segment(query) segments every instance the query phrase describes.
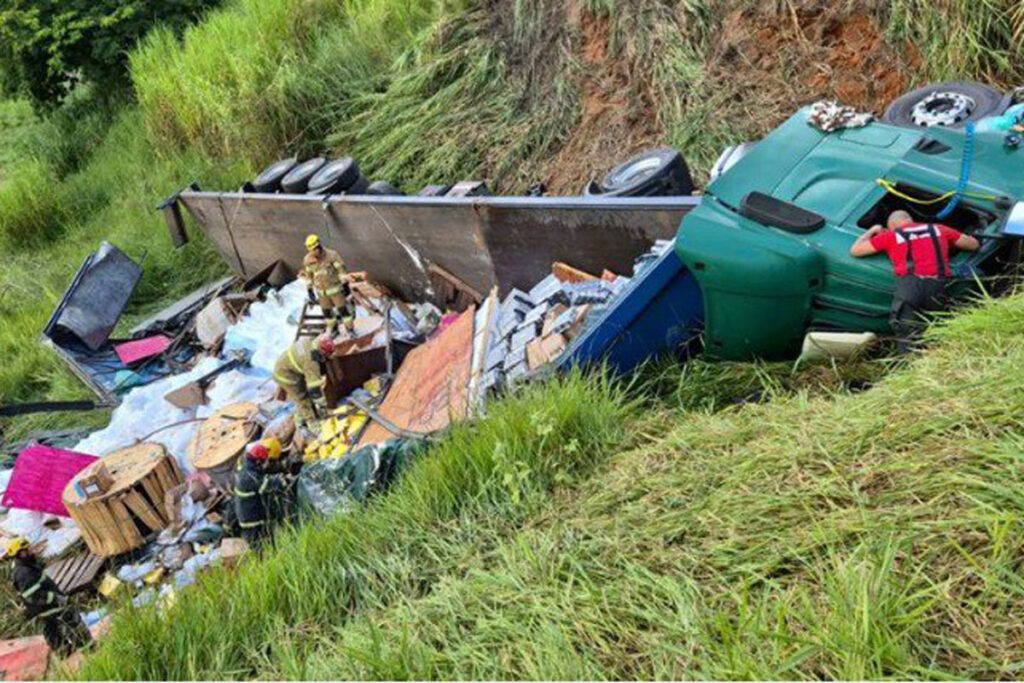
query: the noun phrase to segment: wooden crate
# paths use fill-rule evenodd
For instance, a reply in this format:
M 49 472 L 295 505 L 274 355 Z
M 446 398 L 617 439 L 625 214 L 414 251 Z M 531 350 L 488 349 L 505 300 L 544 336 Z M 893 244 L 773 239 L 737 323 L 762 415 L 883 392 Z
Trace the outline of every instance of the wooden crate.
M 71 517 L 79 526 L 86 544 L 92 553 L 102 558 L 109 557 L 130 551 L 143 545 L 148 536 L 165 528 L 169 522 L 163 506 L 164 496 L 167 490 L 182 482 L 184 478 L 177 464 L 162 445 L 153 443 L 142 443 L 108 455 L 83 470 L 64 489 L 63 500 Z M 101 465 L 106 468 L 112 480 L 111 487 L 102 495 L 86 498 L 76 489 L 76 482 L 96 475 L 94 469 Z

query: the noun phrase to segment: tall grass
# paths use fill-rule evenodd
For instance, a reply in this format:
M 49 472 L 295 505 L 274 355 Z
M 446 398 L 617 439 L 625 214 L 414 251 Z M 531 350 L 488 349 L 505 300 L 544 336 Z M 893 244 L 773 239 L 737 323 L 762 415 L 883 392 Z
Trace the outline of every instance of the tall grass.
M 1005 87 L 1020 86 L 1024 81 L 1024 7 L 1016 0 L 946 0 L 942 2 L 931 2 L 927 0 L 900 0 L 887 4 L 888 32 L 892 39 L 908 41 L 922 52 L 922 70 L 933 80 L 975 79 Z
M 937 347 L 862 394 L 812 398 L 800 393 L 714 413 L 689 413 L 661 438 L 620 456 L 570 496 L 556 499 L 530 522 L 502 535 L 474 521 L 448 530 L 474 552 L 433 581 L 433 590 L 392 601 L 361 603 L 358 613 L 339 629 L 319 631 L 315 652 L 310 655 L 310 632 L 293 632 L 268 656 L 260 677 L 431 679 L 743 679 L 1012 678 L 1018 676 L 1021 635 L 1015 608 L 1024 593 L 1019 567 L 1024 550 L 1024 473 L 1019 456 L 1024 379 L 1015 369 L 1024 359 L 1024 297 L 1019 295 L 962 315 L 936 334 Z M 399 561 L 393 554 L 374 558 L 382 566 Z
M 489 33 L 493 18 L 488 10 L 475 10 L 445 19 L 434 29 L 421 35 L 410 60 L 397 62 L 386 89 L 362 94 L 353 100 L 350 117 L 337 120 L 327 141 L 334 147 L 355 155 L 369 172 L 415 191 L 426 184 L 484 175 L 493 187 L 521 189 L 540 180 L 539 163 L 548 160 L 577 117 L 576 94 L 568 79 L 571 72 L 555 68 L 551 82 L 531 84 L 546 91 L 532 93 L 523 74 L 512 71 Z M 532 14 L 514 28 L 525 47 L 545 26 Z
M 256 676 L 283 647 L 301 647 L 311 635 L 342 626 L 353 612 L 438 591 L 450 571 L 473 561 L 472 530 L 478 526 L 490 533 L 513 530 L 556 489 L 579 482 L 629 438 L 625 426 L 633 408 L 622 393 L 598 377 L 585 378 L 578 373 L 541 388 L 532 388 L 492 406 L 487 418 L 471 426 L 456 426 L 442 443 L 421 457 L 387 495 L 363 509 L 280 535 L 261 559 L 244 565 L 236 575 L 212 573 L 197 588 L 183 591 L 165 617 L 148 610 L 127 610 L 115 616 L 112 634 L 87 661 L 81 675 L 86 678 L 178 679 Z
M 187 29 L 180 41 L 168 30 L 153 31 L 131 55 L 131 70 L 134 86 L 150 134 L 162 150 L 192 149 L 213 157 L 263 162 L 290 151 L 316 152 L 323 141 L 314 132 L 325 127 L 324 118 L 343 110 L 346 98 L 379 82 L 378 72 L 385 71 L 405 42 L 433 17 L 442 0 L 417 0 L 403 4 L 382 0 L 241 0 L 208 15 L 203 22 Z M 330 64 L 318 57 L 328 46 L 333 60 Z

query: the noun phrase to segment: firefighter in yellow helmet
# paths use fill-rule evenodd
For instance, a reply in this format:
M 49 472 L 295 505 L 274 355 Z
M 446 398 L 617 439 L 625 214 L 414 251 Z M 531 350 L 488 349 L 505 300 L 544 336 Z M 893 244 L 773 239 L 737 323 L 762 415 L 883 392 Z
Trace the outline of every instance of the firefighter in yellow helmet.
M 24 536 L 11 540 L 6 549 L 5 558 L 14 562 L 12 577 L 14 586 L 21 603 L 21 608 L 26 617 L 41 622 L 44 637 L 50 648 L 64 656 L 70 655 L 73 651 L 88 644 L 91 639 L 76 610 L 67 604 L 67 599 L 53 580 L 49 578 L 32 550 L 30 542 Z
M 302 337 L 292 343 L 276 362 L 273 377 L 279 387 L 283 389 L 288 399 L 296 404 L 295 425 L 297 433 L 303 432 L 308 424 L 315 416 L 314 401 L 322 396 L 326 381 L 324 364 L 326 359 L 333 355 L 335 347 L 333 339 L 326 334 L 317 339 Z
M 329 331 L 337 327 L 338 319 L 340 315 L 346 327 L 351 332 L 354 318 L 349 298 L 350 294 L 348 276 L 344 262 L 336 251 L 323 246 L 318 235 L 312 234 L 306 238 L 307 253 L 304 259 L 300 275 L 306 283 L 310 301 L 319 304 L 327 321 Z

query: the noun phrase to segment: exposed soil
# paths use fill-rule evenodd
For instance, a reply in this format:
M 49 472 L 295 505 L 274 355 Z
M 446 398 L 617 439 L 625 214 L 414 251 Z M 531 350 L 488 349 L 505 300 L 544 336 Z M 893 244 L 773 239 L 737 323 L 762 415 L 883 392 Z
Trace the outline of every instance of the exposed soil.
M 897 50 L 885 42 L 876 18 L 866 10 L 850 13 L 834 10 L 828 3 L 806 2 L 787 11 L 752 9 L 735 9 L 723 17 L 717 43 L 709 63 L 711 76 L 721 87 L 750 97 L 761 112 L 772 112 L 773 127 L 797 105 L 824 98 L 834 99 L 857 108 L 881 113 L 890 102 L 908 89 L 911 74 L 920 64 L 919 52 L 909 43 Z
M 551 194 L 579 194 L 588 181 L 603 174 L 617 163 L 641 151 L 664 144 L 664 131 L 658 123 L 657 106 L 627 62 L 609 55 L 609 20 L 607 16 L 595 16 L 575 10 L 569 14 L 581 34 L 580 57 L 582 68 L 580 85 L 581 99 L 580 120 L 572 130 L 568 140 L 550 166 L 551 170 L 545 181 Z
M 796 107 L 825 97 L 880 114 L 890 102 L 908 89 L 922 58 L 912 44 L 897 49 L 885 42 L 876 16 L 868 3 L 836 11 L 831 3 L 815 0 L 783 8 L 721 3 L 709 39 L 705 90 L 720 104 L 721 116 L 733 117 L 737 131 L 764 134 L 792 114 Z M 582 70 L 579 78 L 580 116 L 558 155 L 549 163 L 546 183 L 551 194 L 579 194 L 586 183 L 637 152 L 667 144 L 665 130 L 659 121 L 657 101 L 641 69 L 609 48 L 609 17 L 587 14 L 571 4 L 568 13 L 569 23 L 581 39 L 573 45 Z

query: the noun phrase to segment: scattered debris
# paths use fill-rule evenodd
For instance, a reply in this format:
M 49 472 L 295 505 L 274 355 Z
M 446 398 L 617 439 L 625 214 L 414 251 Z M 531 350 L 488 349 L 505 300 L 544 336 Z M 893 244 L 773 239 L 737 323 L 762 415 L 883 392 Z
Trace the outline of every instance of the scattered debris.
M 127 593 L 134 605 L 169 606 L 180 589 L 196 581 L 198 573 L 214 566 L 234 567 L 254 550 L 239 535 L 234 499 L 236 467 L 247 447 L 262 437 L 276 437 L 285 454 L 267 474 L 278 494 L 266 507 L 281 512 L 282 506 L 328 514 L 347 509 L 386 487 L 435 432 L 483 412 L 493 393 L 558 363 L 591 315 L 615 298 L 630 280 L 605 271 L 599 275 L 556 261 L 549 274 L 527 290 L 513 289 L 501 300 L 496 287 L 485 296 L 438 266 L 430 271 L 445 311 L 430 302 L 404 302 L 362 273 L 350 274 L 354 316 L 351 328 L 337 331 L 333 351 L 321 366 L 326 385 L 313 402 L 316 419 L 311 432 L 296 430 L 292 404 L 277 399 L 272 373 L 277 360 L 299 336 L 320 337 L 327 322 L 306 299 L 304 283 L 296 282 L 274 289 L 264 282 L 241 294 L 231 293 L 228 279 L 199 290 L 133 330 L 137 338 L 111 348 L 120 372 L 136 373 L 139 386 L 124 392 L 108 426 L 72 444 L 69 451 L 41 445 L 20 451 L 14 474 L 3 476 L 4 504 L 13 508 L 0 519 L 0 534 L 27 535 L 51 557 L 61 557 L 46 570 L 67 593 L 89 587 L 111 601 Z M 33 503 L 20 473 L 34 471 L 46 493 L 48 504 Z M 85 616 L 98 622 L 102 611 Z M 639 259 L 638 269 L 655 256 Z
M 50 648 L 42 635 L 0 642 L 0 677 L 5 681 L 32 681 L 45 679 L 46 675 L 50 652 Z

